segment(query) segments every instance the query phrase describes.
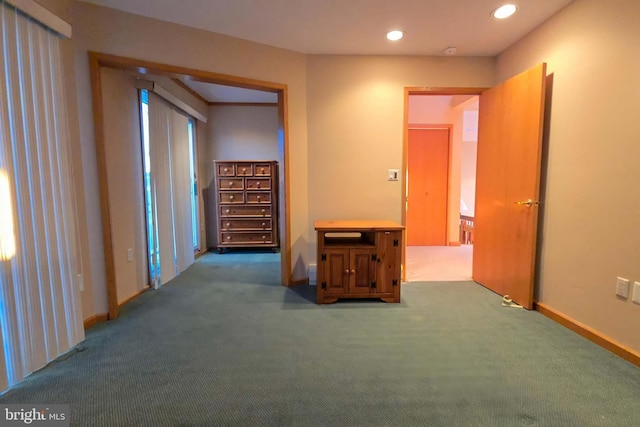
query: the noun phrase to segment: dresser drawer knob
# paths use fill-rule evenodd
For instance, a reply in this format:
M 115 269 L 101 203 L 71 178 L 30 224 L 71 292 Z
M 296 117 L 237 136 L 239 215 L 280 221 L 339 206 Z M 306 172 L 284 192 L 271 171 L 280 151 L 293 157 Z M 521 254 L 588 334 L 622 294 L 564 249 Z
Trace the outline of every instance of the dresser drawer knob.
M 229 187 L 232 187 L 234 183 L 232 182 L 234 181 L 230 181 L 229 183 Z
M 224 225 L 228 228 L 230 228 L 231 224 L 228 222 Z
M 233 194 L 232 196 L 231 194 L 229 197 L 230 200 L 233 200 L 234 198 Z
M 263 226 L 261 227 L 264 227 L 266 226 L 266 223 L 264 222 L 263 221 L 261 225 Z
M 225 209 L 225 213 L 230 213 L 230 209 Z
M 259 188 L 260 188 L 261 184 L 260 182 L 257 182 L 256 186 Z
M 260 199 L 261 201 L 261 197 L 259 194 L 257 197 L 258 202 Z
M 228 240 L 231 240 L 233 238 L 230 236 L 226 236 L 227 241 Z
M 267 211 L 265 209 L 261 209 L 261 212 L 264 213 Z
M 228 172 L 228 168 L 225 167 L 224 170 L 224 172 Z
M 266 240 L 266 236 L 262 236 L 262 239 L 265 240 Z

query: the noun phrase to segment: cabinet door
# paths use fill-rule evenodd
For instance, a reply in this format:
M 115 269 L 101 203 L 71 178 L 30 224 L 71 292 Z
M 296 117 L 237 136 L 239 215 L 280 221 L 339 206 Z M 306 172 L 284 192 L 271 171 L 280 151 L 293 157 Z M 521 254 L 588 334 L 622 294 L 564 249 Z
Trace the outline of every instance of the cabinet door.
M 377 291 L 380 293 L 392 293 L 399 289 L 400 283 L 400 269 L 401 245 L 402 231 L 385 231 L 378 234 Z
M 322 275 L 320 279 L 321 283 L 317 283 L 322 287 L 322 283 L 326 283 L 325 293 L 330 294 L 343 294 L 348 292 L 349 286 L 350 271 L 349 264 L 349 249 L 325 249 L 323 253 L 327 258 L 321 262 Z
M 349 293 L 353 294 L 368 293 L 376 290 L 373 289 L 376 279 L 376 267 L 375 248 L 370 249 L 349 249 L 349 268 Z

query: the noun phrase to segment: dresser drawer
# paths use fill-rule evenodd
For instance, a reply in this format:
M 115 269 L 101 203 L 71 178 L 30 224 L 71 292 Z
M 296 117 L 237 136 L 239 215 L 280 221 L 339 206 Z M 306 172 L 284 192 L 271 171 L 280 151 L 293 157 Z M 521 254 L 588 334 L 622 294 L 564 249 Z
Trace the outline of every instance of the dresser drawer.
M 220 207 L 220 212 L 222 217 L 247 216 L 257 216 L 270 217 L 272 213 L 272 209 L 271 206 L 262 206 L 258 205 L 254 206 L 248 205 L 228 205 Z
M 271 203 L 271 193 L 267 191 L 263 192 L 251 192 L 247 191 L 246 194 L 246 202 L 249 203 L 264 203 L 268 204 Z
M 253 164 L 248 164 L 238 163 L 234 166 L 236 166 L 236 176 L 252 176 L 253 174 Z
M 232 163 L 218 163 L 217 166 L 217 175 L 222 177 L 223 176 L 235 176 L 235 165 Z
M 246 178 L 246 188 L 249 190 L 271 190 L 271 178 Z
M 219 190 L 244 190 L 244 178 L 219 178 Z
M 226 244 L 269 244 L 273 241 L 271 232 L 222 232 L 222 239 L 221 243 Z
M 245 202 L 244 197 L 245 192 L 239 191 L 241 192 L 233 191 L 225 191 L 219 193 L 219 202 L 222 204 L 238 203 L 241 204 Z
M 254 174 L 256 176 L 271 176 L 272 173 L 271 168 L 271 164 L 267 163 L 256 163 L 254 167 L 255 167 Z
M 272 223 L 270 218 L 265 218 L 263 219 L 230 219 L 222 220 L 220 224 L 220 228 L 225 231 L 238 230 L 250 231 L 257 230 L 272 230 Z

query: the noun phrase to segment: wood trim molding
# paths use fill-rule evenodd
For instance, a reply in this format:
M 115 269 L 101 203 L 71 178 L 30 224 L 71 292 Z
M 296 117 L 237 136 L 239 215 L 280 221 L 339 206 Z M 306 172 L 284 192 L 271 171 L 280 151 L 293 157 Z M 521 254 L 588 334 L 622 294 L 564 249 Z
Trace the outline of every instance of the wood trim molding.
M 117 305 L 120 307 L 121 307 L 133 300 L 137 298 L 139 296 L 151 290 L 152 288 L 150 287 L 148 287 L 136 293 L 122 302 Z
M 402 182 L 401 189 L 401 199 L 402 203 L 401 212 L 401 224 L 406 226 L 406 205 L 407 201 L 406 192 L 407 190 L 406 175 L 408 160 L 408 132 L 410 124 L 408 119 L 409 107 L 409 95 L 479 95 L 489 88 L 485 87 L 472 87 L 468 88 L 462 87 L 405 87 L 404 96 L 403 136 L 402 170 L 401 171 Z M 402 281 L 406 281 L 406 228 L 403 241 L 402 256 L 401 254 L 402 261 L 401 265 L 402 271 Z
M 548 306 L 544 303 L 534 302 L 534 309 L 549 318 L 564 326 L 596 344 L 617 355 L 635 365 L 640 367 L 640 354 L 616 342 L 612 339 Z
M 84 320 L 84 329 L 86 330 L 94 326 L 98 323 L 101 322 L 105 322 L 109 320 L 108 314 L 106 313 L 101 313 L 92 316 Z
M 191 95 L 197 99 L 201 102 L 205 104 L 209 104 L 209 101 L 183 82 L 183 81 L 177 78 L 171 78 L 171 80 Z
M 408 95 L 480 95 L 480 94 L 490 88 L 482 87 L 466 88 L 444 87 L 406 87 L 404 92 Z
M 92 105 L 94 125 L 94 133 L 98 174 L 99 192 L 102 226 L 103 243 L 109 318 L 114 319 L 118 317 L 117 290 L 115 275 L 115 262 L 113 254 L 113 249 L 111 225 L 110 204 L 108 191 L 107 170 L 105 148 L 102 89 L 100 63 L 98 57 L 89 52 L 89 59 L 92 99 Z
M 235 106 L 256 107 L 277 107 L 279 103 L 257 102 L 208 102 L 208 106 Z
M 117 318 L 119 309 L 115 276 L 115 265 L 112 240 L 110 208 L 107 181 L 101 75 L 101 67 L 123 70 L 140 74 L 150 74 L 178 78 L 186 76 L 197 81 L 271 92 L 278 94 L 279 124 L 281 139 L 279 143 L 282 156 L 279 160 L 284 170 L 283 176 L 285 193 L 280 205 L 284 210 L 284 225 L 280 227 L 281 253 L 281 279 L 283 286 L 290 286 L 292 279 L 291 246 L 290 227 L 291 222 L 289 209 L 290 205 L 289 146 L 288 105 L 287 85 L 278 83 L 240 77 L 131 58 L 90 51 L 88 53 L 90 70 L 95 141 L 100 199 L 108 307 L 108 316 L 110 320 Z

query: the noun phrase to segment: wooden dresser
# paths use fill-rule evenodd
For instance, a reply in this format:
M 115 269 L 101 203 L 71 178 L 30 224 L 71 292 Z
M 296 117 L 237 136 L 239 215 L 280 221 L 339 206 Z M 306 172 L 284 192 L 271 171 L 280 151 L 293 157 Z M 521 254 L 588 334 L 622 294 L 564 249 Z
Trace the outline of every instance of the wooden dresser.
M 341 298 L 379 298 L 386 302 L 400 302 L 401 274 L 401 253 L 404 226 L 391 221 L 314 221 L 314 227 L 317 232 L 317 304 L 332 303 Z
M 217 250 L 222 253 L 226 248 L 255 247 L 265 247 L 275 249 L 279 247 L 278 220 L 278 163 L 274 161 L 214 161 L 216 209 L 217 241 Z

